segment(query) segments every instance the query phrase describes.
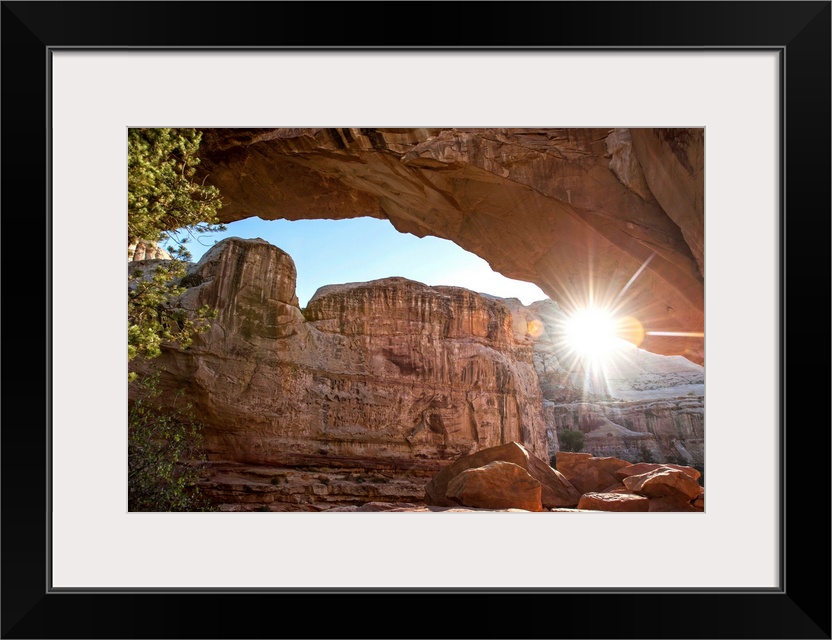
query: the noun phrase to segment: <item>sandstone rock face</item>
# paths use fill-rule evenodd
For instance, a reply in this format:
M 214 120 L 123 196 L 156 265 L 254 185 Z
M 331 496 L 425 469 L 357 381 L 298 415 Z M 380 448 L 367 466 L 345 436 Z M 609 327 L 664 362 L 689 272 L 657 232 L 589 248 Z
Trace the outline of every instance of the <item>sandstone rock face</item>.
M 498 460 L 481 467 L 466 469 L 450 480 L 445 494 L 447 498 L 457 501 L 460 505 L 478 508 L 495 509 L 513 508 L 536 512 L 542 511 L 541 494 L 542 485 L 522 467 L 513 463 Z
M 589 466 L 589 462 L 594 456 L 590 453 L 568 452 L 563 451 L 558 453 L 556 468 L 560 472 L 568 479 L 578 477 L 587 470 Z
M 546 457 L 547 445 L 531 343 L 514 338 L 509 310 L 500 302 L 455 287 L 432 287 L 399 278 L 325 288 L 311 300 L 303 317 L 294 294 L 295 268 L 290 256 L 263 241 L 234 238 L 217 243 L 189 272 L 182 282 L 188 289 L 179 302 L 184 308 L 197 309 L 206 303 L 219 311 L 209 331 L 199 336 L 187 351 L 168 347 L 154 364 L 164 365 L 163 387 L 172 391 L 183 387 L 198 417 L 207 427 L 205 443 L 215 471 L 208 488 L 232 502 L 335 501 L 353 493 L 354 498 L 414 501 L 429 476 L 446 461 L 485 448 L 516 441 L 535 454 Z M 291 485 L 302 493 L 291 493 L 289 485 L 273 484 L 258 471 L 287 465 L 323 466 L 344 470 L 326 482 L 307 479 Z M 396 471 L 380 483 L 360 483 L 343 474 L 352 469 Z M 547 470 L 557 486 L 558 474 L 539 461 Z
M 626 461 L 609 457 L 595 457 L 588 453 L 560 452 L 557 456 L 557 468 L 581 495 L 577 508 L 583 510 L 624 511 L 672 511 L 677 512 L 704 511 L 704 489 L 697 482 L 702 475 L 696 469 L 679 465 L 644 463 L 631 464 Z
M 704 325 L 704 133 L 702 129 L 204 129 L 201 170 L 223 193 L 225 204 L 220 213 L 225 222 L 256 216 L 273 219 L 374 217 L 388 219 L 399 231 L 445 238 L 486 259 L 493 268 L 509 277 L 534 282 L 568 311 L 586 302 L 590 290 L 610 292 L 622 314 L 636 317 L 648 332 L 641 346 L 655 353 L 678 354 L 701 363 L 704 357 L 702 337 L 664 337 L 649 332 L 702 332 Z
M 631 130 L 632 144 L 639 159 L 645 180 L 651 191 L 671 219 L 678 224 L 703 276 L 705 272 L 704 259 L 704 228 L 702 224 L 704 208 L 704 129 L 657 129 L 641 128 Z
M 649 499 L 649 512 L 701 512 L 703 509 L 698 508 L 691 503 L 686 501 L 679 497 L 665 496 Z
M 612 493 L 590 492 L 582 495 L 577 507 L 578 509 L 604 511 L 619 512 L 649 512 L 650 500 L 646 497 L 633 494 L 619 493 Z
M 172 257 L 169 252 L 154 242 L 142 240 L 128 245 L 128 261 L 157 260 L 170 260 Z
M 225 340 L 221 347 L 230 348 L 231 341 L 255 343 L 294 335 L 304 320 L 299 309 L 295 289 L 297 275 L 294 262 L 289 255 L 263 240 L 245 240 L 230 237 L 207 251 L 196 267 L 190 271 L 182 283 L 190 288 L 182 300 L 182 305 L 195 310 L 206 304 L 219 312 L 215 324 L 222 327 Z
M 572 403 L 565 405 L 550 405 L 549 412 L 544 412 L 548 431 L 553 434 L 565 429 L 577 429 L 584 432 L 584 449 L 598 456 L 611 456 L 636 461 L 646 459 L 683 461 L 687 465 L 704 465 L 704 407 L 701 399 L 689 399 L 685 398 L 669 401 L 629 403 L 619 402 Z
M 615 472 L 620 469 L 632 466 L 629 462 L 615 458 L 600 458 L 587 454 L 568 452 L 560 452 L 557 456 L 556 467 L 582 495 L 591 492 L 602 492 L 619 482 Z
M 624 485 L 633 492 L 642 494 L 651 498 L 672 498 L 687 503 L 699 497 L 701 489 L 700 485 L 689 475 L 682 471 L 668 467 L 662 467 L 645 473 L 626 477 L 623 480 Z
M 614 472 L 617 477 L 622 480 L 627 477 L 636 475 L 640 475 L 666 467 L 684 472 L 694 480 L 698 481 L 701 476 L 701 472 L 694 468 L 685 466 L 668 463 L 657 464 L 655 463 L 638 463 L 628 466 L 622 466 Z
M 672 457 L 698 464 L 705 454 L 701 399 L 677 394 L 700 384 L 701 366 L 636 350 L 639 363 L 624 359 L 602 387 L 583 387 L 587 377 L 558 339 L 560 310 L 553 302 L 524 307 L 515 299 L 506 300 L 453 287 L 433 287 L 400 278 L 321 287 L 302 313 L 295 294 L 296 270 L 291 256 L 264 241 L 229 238 L 212 247 L 180 282 L 187 290 L 176 303 L 191 311 L 206 305 L 217 310 L 217 318 L 189 349 L 166 348 L 157 363 L 165 368 L 161 383 L 170 393 L 183 388 L 206 430 L 206 443 L 213 471 L 203 487 L 215 500 L 232 510 L 320 510 L 344 503 L 370 502 L 459 507 L 459 495 L 465 495 L 467 508 L 486 508 L 483 495 L 498 495 L 493 475 L 468 474 L 448 496 L 450 482 L 465 470 L 484 467 L 496 461 L 517 465 L 541 485 L 541 508 L 575 507 L 583 493 L 639 493 L 657 500 L 653 510 L 703 510 L 698 471 L 685 465 L 630 463 L 646 450 L 656 459 Z M 557 432 L 564 428 L 582 429 L 588 453 L 558 452 Z M 133 261 L 148 276 L 161 259 Z M 530 510 L 528 497 L 507 507 Z M 557 453 L 557 471 L 542 461 Z M 491 477 L 492 490 L 482 489 L 480 478 Z M 619 401 L 614 396 L 628 393 L 636 400 Z M 652 480 L 633 484 L 646 473 Z
M 468 469 L 483 467 L 495 461 L 501 461 L 513 463 L 526 471 L 542 485 L 541 500 L 544 507 L 548 509 L 559 507 L 572 507 L 576 505 L 580 497 L 579 493 L 566 479 L 563 475 L 533 455 L 518 443 L 513 442 L 489 448 L 461 457 L 451 464 L 445 467 L 425 485 L 425 502 L 430 505 L 445 506 L 454 506 L 454 502 L 446 496 L 450 482 L 458 475 Z

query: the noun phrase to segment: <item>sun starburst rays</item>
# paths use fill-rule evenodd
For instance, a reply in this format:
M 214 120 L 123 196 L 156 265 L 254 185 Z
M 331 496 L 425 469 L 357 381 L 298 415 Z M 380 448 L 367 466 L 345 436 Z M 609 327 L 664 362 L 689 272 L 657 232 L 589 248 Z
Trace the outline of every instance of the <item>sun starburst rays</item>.
M 569 292 L 562 301 L 562 307 L 566 315 L 559 323 L 552 338 L 567 369 L 584 378 L 583 388 L 585 397 L 609 395 L 611 381 L 624 376 L 637 365 L 639 348 L 647 336 L 704 337 L 702 332 L 674 332 L 653 330 L 647 327 L 636 317 L 639 302 L 633 298 L 632 285 L 647 269 L 656 254 L 652 254 L 644 261 L 623 286 L 605 287 L 594 280 L 591 273 L 581 287 L 572 281 L 569 287 L 561 287 L 563 291 Z

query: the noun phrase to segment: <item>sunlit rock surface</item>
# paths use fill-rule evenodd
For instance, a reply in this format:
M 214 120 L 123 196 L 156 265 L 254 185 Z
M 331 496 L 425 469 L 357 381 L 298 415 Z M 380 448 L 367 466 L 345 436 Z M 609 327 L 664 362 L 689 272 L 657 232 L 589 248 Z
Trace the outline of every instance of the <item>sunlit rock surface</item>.
M 302 315 L 296 304 L 294 263 L 289 255 L 261 240 L 231 238 L 216 244 L 185 277 L 181 305 L 192 310 L 207 304 L 219 312 L 209 331 L 199 336 L 188 350 L 168 348 L 154 364 L 164 367 L 162 384 L 171 391 L 182 388 L 200 420 L 207 425 L 205 445 L 213 463 L 215 491 L 233 501 L 321 501 L 341 499 L 353 491 L 353 498 L 396 497 L 404 501 L 422 497 L 423 474 L 435 472 L 445 460 L 514 440 L 546 459 L 547 444 L 541 397 L 530 342 L 514 339 L 510 311 L 503 303 L 460 288 L 428 286 L 400 278 L 322 288 L 313 298 Z M 301 465 L 343 469 L 326 482 L 282 482 L 281 467 Z M 378 471 L 367 479 L 361 470 Z
M 370 503 L 423 504 L 435 484 L 471 453 L 479 468 L 498 458 L 521 466 L 542 484 L 542 508 L 575 507 L 582 493 L 619 491 L 621 466 L 648 459 L 701 465 L 704 455 L 702 396 L 687 396 L 689 388 L 701 394 L 703 368 L 679 357 L 664 357 L 631 348 L 603 380 L 591 381 L 561 341 L 559 320 L 564 314 L 551 300 L 529 305 L 453 287 L 433 287 L 401 278 L 323 286 L 301 312 L 295 293 L 296 270 L 291 256 L 264 241 L 232 238 L 218 242 L 180 282 L 187 289 L 177 304 L 194 311 L 206 304 L 218 311 L 210 329 L 185 350 L 167 347 L 153 364 L 163 366 L 162 385 L 171 394 L 181 388 L 206 427 L 206 446 L 211 461 L 205 491 L 227 510 L 325 510 L 334 506 Z M 557 433 L 567 427 L 584 431 L 586 454 L 559 453 Z M 594 463 L 571 475 L 574 485 L 547 464 L 557 454 L 564 465 L 571 455 Z M 459 506 L 445 497 L 444 483 L 436 498 L 427 502 L 446 507 Z M 512 455 L 489 459 L 484 451 L 512 448 Z M 149 272 L 160 259 L 130 263 Z M 660 465 L 633 466 L 642 474 Z M 535 511 L 527 501 L 517 508 Z
M 591 290 L 602 303 L 616 300 L 623 313 L 637 318 L 648 333 L 641 346 L 651 352 L 685 356 L 695 362 L 704 362 L 703 337 L 663 337 L 648 332 L 703 332 L 704 321 L 704 129 L 438 129 L 277 129 L 203 129 L 201 172 L 220 189 L 225 203 L 220 212 L 224 223 L 257 215 L 264 219 L 344 218 L 368 216 L 389 220 L 398 231 L 445 238 L 486 259 L 495 270 L 509 277 L 534 282 L 568 311 L 586 302 Z
M 645 512 L 649 511 L 650 501 L 647 497 L 635 494 L 609 493 L 601 493 L 589 492 L 582 495 L 577 508 L 585 510 L 620 512 Z
M 159 260 L 170 260 L 172 257 L 169 252 L 160 246 L 155 242 L 142 240 L 128 245 L 128 261 Z
M 466 506 L 493 509 L 516 508 L 534 512 L 542 511 L 541 493 L 542 485 L 523 468 L 513 463 L 497 460 L 484 466 L 464 470 L 452 479 L 448 484 L 446 496 Z
M 457 498 L 448 495 L 448 490 L 451 483 L 457 476 L 466 470 L 485 467 L 491 463 L 498 461 L 511 463 L 527 471 L 541 486 L 541 501 L 544 508 L 571 507 L 577 504 L 580 494 L 568 481 L 565 476 L 534 455 L 518 442 L 511 442 L 499 446 L 489 447 L 462 457 L 445 466 L 425 485 L 425 500 L 427 504 L 439 506 L 455 506 L 458 502 Z

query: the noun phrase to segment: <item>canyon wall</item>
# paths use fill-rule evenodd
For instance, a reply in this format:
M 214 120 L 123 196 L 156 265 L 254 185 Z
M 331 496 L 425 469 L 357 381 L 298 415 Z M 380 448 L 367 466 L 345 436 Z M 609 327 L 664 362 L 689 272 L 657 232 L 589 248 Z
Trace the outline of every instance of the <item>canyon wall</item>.
M 630 346 L 618 352 L 601 374 L 590 375 L 562 338 L 565 313 L 550 299 L 529 305 L 453 287 L 433 287 L 401 278 L 324 286 L 301 311 L 295 293 L 296 271 L 291 256 L 264 241 L 229 238 L 214 245 L 180 282 L 187 289 L 175 304 L 192 311 L 207 305 L 218 312 L 210 327 L 185 350 L 167 346 L 158 360 L 130 363 L 133 370 L 162 367 L 161 386 L 170 399 L 181 389 L 205 428 L 205 445 L 211 465 L 205 488 L 214 500 L 232 505 L 314 506 L 375 500 L 421 502 L 425 483 L 440 469 L 461 456 L 509 442 L 519 442 L 544 462 L 558 452 L 558 432 L 579 428 L 585 435 L 585 452 L 635 461 L 648 460 L 700 465 L 704 462 L 703 368 L 683 358 L 658 356 Z M 149 272 L 158 259 L 130 262 L 131 267 Z
M 217 243 L 182 280 L 188 288 L 178 303 L 191 311 L 207 304 L 219 312 L 210 329 L 185 350 L 166 348 L 162 356 L 150 364 L 163 366 L 162 385 L 170 391 L 181 388 L 206 427 L 206 448 L 212 460 L 265 466 L 354 462 L 356 466 L 437 469 L 442 462 L 487 447 L 517 440 L 545 460 L 547 447 L 541 397 L 530 342 L 515 339 L 510 310 L 501 302 L 460 288 L 432 287 L 400 278 L 321 288 L 301 313 L 294 290 L 296 274 L 291 256 L 263 241 L 232 238 Z

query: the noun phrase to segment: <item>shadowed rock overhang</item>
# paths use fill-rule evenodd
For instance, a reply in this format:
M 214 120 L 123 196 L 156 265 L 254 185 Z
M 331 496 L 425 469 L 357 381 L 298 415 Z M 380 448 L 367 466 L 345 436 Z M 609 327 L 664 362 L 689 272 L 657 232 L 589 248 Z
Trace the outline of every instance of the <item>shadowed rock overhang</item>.
M 696 363 L 704 363 L 704 160 L 704 129 L 455 129 L 277 128 L 273 129 L 203 129 L 201 171 L 223 192 L 222 222 L 257 216 L 263 219 L 341 219 L 366 216 L 387 219 L 401 232 L 442 237 L 485 259 L 493 269 L 508 277 L 535 283 L 567 312 L 589 303 L 615 306 L 618 314 L 637 318 L 646 332 L 641 348 L 660 354 L 683 355 Z

